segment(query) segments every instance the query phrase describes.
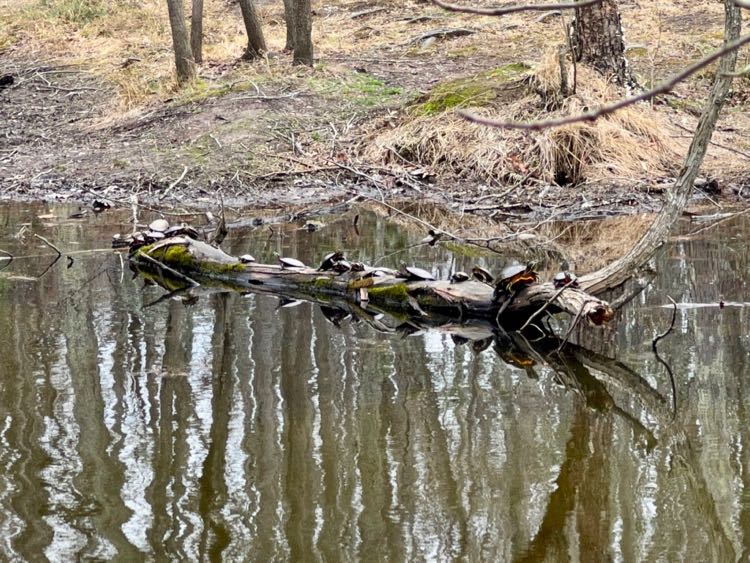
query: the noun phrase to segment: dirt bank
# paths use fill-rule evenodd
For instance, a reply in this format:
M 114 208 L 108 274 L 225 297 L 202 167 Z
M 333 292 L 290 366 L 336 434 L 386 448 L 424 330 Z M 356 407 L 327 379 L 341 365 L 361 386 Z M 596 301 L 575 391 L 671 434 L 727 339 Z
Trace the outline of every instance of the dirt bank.
M 181 92 L 170 87 L 169 36 L 163 36 L 157 64 L 143 61 L 152 52 L 106 51 L 106 65 L 97 64 L 96 54 L 81 58 L 89 36 L 80 32 L 66 50 L 52 56 L 41 40 L 25 33 L 19 11 L 12 40 L 0 38 L 0 74 L 13 76 L 14 83 L 0 91 L 0 180 L 2 198 L 107 200 L 126 206 L 132 193 L 148 204 L 215 208 L 220 194 L 227 204 L 268 210 L 319 207 L 360 196 L 391 201 L 433 202 L 460 213 L 485 215 L 496 221 L 526 222 L 550 219 L 593 218 L 659 209 L 661 196 L 678 166 L 712 73 L 700 74 L 648 109 L 664 124 L 662 144 L 672 146 L 674 158 L 658 171 L 645 164 L 624 174 L 606 162 L 576 184 L 559 185 L 543 176 L 486 172 L 477 167 L 443 166 L 444 155 L 396 154 L 382 149 L 383 139 L 413 129 L 415 111 L 446 85 L 521 63 L 533 70 L 543 58 L 544 46 L 560 39 L 560 18 L 523 14 L 501 20 L 448 14 L 421 3 L 381 2 L 379 11 L 361 14 L 371 3 L 337 1 L 315 8 L 319 63 L 313 70 L 293 68 L 283 46 L 280 5 L 262 4 L 272 55 L 256 63 L 239 62 L 231 48 L 210 55 L 197 82 Z M 623 4 L 623 18 L 633 66 L 643 84 L 659 80 L 721 42 L 721 5 L 701 2 L 683 17 L 684 3 L 670 1 L 657 7 Z M 750 195 L 750 118 L 747 109 L 747 84 L 741 84 L 727 109 L 706 162 L 704 176 L 717 179 L 718 189 L 696 190 L 696 202 L 741 203 Z M 428 126 L 438 131 L 458 107 L 473 107 L 463 100 L 440 109 Z M 472 33 L 451 38 L 419 39 L 437 29 L 469 29 Z M 137 82 L 163 81 L 148 94 L 132 94 Z M 216 7 L 227 20 L 239 17 L 232 5 Z M 517 164 L 521 173 L 532 165 L 523 160 Z M 431 132 L 419 130 L 417 144 Z M 461 123 L 460 130 L 478 127 Z

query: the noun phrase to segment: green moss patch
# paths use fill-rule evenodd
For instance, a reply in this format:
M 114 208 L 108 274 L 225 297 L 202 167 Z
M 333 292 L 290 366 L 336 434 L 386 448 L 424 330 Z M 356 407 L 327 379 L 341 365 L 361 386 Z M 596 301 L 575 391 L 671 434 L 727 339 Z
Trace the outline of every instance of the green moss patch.
M 428 99 L 413 108 L 418 115 L 435 115 L 454 108 L 467 107 L 479 107 L 491 105 L 508 97 L 503 95 L 503 90 L 507 91 L 509 87 L 524 77 L 530 69 L 528 65 L 521 63 L 512 63 L 471 76 L 442 83 L 436 86 L 430 94 Z

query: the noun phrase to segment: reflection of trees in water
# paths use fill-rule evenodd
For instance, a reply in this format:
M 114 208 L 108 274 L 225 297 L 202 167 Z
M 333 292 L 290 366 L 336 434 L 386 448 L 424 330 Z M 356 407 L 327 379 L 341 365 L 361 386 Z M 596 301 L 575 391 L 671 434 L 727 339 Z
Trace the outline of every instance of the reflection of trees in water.
M 61 556 L 78 557 L 115 550 L 125 559 L 147 549 L 158 558 L 241 558 L 249 552 L 266 559 L 561 559 L 575 553 L 582 560 L 604 560 L 618 549 L 625 560 L 672 558 L 687 552 L 705 560 L 729 560 L 750 546 L 750 513 L 744 500 L 748 489 L 746 403 L 743 380 L 747 347 L 744 310 L 724 310 L 718 318 L 710 310 L 683 316 L 679 331 L 663 344 L 680 378 L 677 422 L 671 422 L 669 387 L 649 357 L 640 362 L 656 389 L 625 365 L 571 345 L 561 356 L 538 342 L 533 355 L 520 344 L 503 362 L 489 349 L 479 354 L 436 331 L 407 338 L 382 334 L 349 319 L 338 330 L 309 304 L 276 312 L 273 298 L 215 295 L 190 307 L 171 300 L 144 311 L 139 303 L 153 300 L 102 278 L 73 301 L 51 306 L 43 292 L 8 295 L 10 314 L 0 319 L 4 351 L 0 411 L 8 421 L 0 454 L 15 489 L 0 489 L 1 529 L 11 531 L 9 545 L 27 560 L 44 551 L 55 539 L 51 511 L 72 530 L 69 544 L 57 539 Z M 666 311 L 647 315 L 627 313 L 618 346 L 636 350 L 644 336 L 642 326 L 662 329 Z M 691 266 L 674 262 L 676 285 L 690 279 Z M 742 265 L 717 250 L 712 269 Z M 697 357 L 676 357 L 675 350 L 691 337 Z M 54 374 L 61 369 L 70 375 L 69 387 L 63 390 Z M 555 369 L 523 363 L 541 356 Z M 709 373 L 719 362 L 736 367 L 732 370 Z M 50 424 L 60 431 L 50 442 Z

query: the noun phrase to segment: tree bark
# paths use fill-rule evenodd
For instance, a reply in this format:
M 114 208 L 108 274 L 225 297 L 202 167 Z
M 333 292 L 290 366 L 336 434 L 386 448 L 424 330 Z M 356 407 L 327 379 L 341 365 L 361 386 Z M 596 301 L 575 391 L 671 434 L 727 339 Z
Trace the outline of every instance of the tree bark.
M 604 0 L 599 3 L 576 8 L 572 40 L 575 60 L 591 65 L 603 75 L 612 77 L 617 84 L 625 85 L 631 80 L 626 59 L 620 15 L 615 0 Z
M 293 64 L 313 66 L 312 20 L 311 5 L 310 0 L 292 0 L 294 7 L 294 41 Z
M 190 41 L 194 62 L 200 65 L 203 61 L 202 56 L 203 32 L 203 0 L 192 0 L 191 26 Z
M 294 9 L 294 0 L 284 0 L 284 8 L 286 28 L 286 41 L 284 50 L 292 52 L 294 49 L 294 36 L 295 32 L 294 28 L 295 24 Z
M 583 317 L 596 326 L 610 321 L 614 313 L 607 303 L 576 288 L 556 289 L 552 283 L 539 283 L 523 289 L 507 304 L 494 298 L 494 287 L 475 281 L 464 282 L 407 280 L 388 273 L 380 277 L 366 277 L 367 267 L 364 272 L 349 272 L 341 274 L 309 268 L 283 268 L 279 266 L 254 263 L 242 264 L 240 260 L 206 243 L 183 236 L 175 236 L 138 249 L 130 258 L 145 270 L 154 269 L 155 264 L 167 273 L 178 272 L 181 284 L 212 283 L 221 282 L 226 287 L 244 291 L 248 290 L 313 301 L 321 298 L 324 303 L 334 298 L 357 305 L 363 300 L 385 311 L 404 313 L 426 321 L 435 321 L 439 318 L 481 318 L 495 320 L 500 313 L 504 324 L 519 326 L 543 306 L 553 313 L 564 311 L 574 317 Z
M 673 187 L 668 191 L 665 205 L 649 229 L 629 253 L 616 261 L 597 271 L 583 277 L 579 280 L 582 288 L 595 295 L 619 286 L 632 277 L 637 269 L 647 262 L 654 253 L 663 245 L 687 204 L 694 188 L 694 182 L 704 158 L 721 110 L 730 91 L 732 82 L 731 74 L 736 66 L 737 54 L 736 50 L 723 57 L 720 61 L 711 91 L 703 111 L 681 170 Z M 730 0 L 725 0 L 725 44 L 739 38 L 741 30 L 741 10 Z
M 193 79 L 196 73 L 195 64 L 191 50 L 190 41 L 186 27 L 185 22 L 182 0 L 167 0 L 168 11 L 172 35 L 178 83 L 182 84 Z
M 238 0 L 241 10 L 246 31 L 248 38 L 248 44 L 245 52 L 243 56 L 244 59 L 251 60 L 262 56 L 267 50 L 261 23 L 258 17 L 254 2 L 253 0 Z

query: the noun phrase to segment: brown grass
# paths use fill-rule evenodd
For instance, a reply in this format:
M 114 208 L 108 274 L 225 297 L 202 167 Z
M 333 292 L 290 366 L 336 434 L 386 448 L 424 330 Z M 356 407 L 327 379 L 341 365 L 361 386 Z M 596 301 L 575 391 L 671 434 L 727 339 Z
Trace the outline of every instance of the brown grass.
M 376 132 L 371 146 L 365 149 L 366 157 L 389 162 L 395 152 L 408 160 L 432 167 L 439 172 L 505 180 L 529 176 L 546 182 L 577 183 L 615 177 L 628 181 L 636 181 L 644 176 L 655 177 L 673 174 L 679 160 L 679 151 L 682 147 L 671 138 L 673 130 L 665 119 L 646 103 L 620 111 L 592 124 L 574 124 L 537 133 L 491 128 L 469 124 L 451 110 L 438 115 L 416 115 L 407 113 L 398 126 L 382 133 Z M 560 85 L 556 56 L 550 52 L 534 69 L 532 76 L 533 88 L 520 88 L 515 100 L 472 110 L 480 114 L 499 119 L 532 120 L 575 114 L 621 97 L 623 93 L 609 84 L 597 74 L 584 68 L 578 68 L 578 93 L 562 101 L 559 108 L 550 111 L 541 101 L 538 91 L 549 93 L 547 106 Z

